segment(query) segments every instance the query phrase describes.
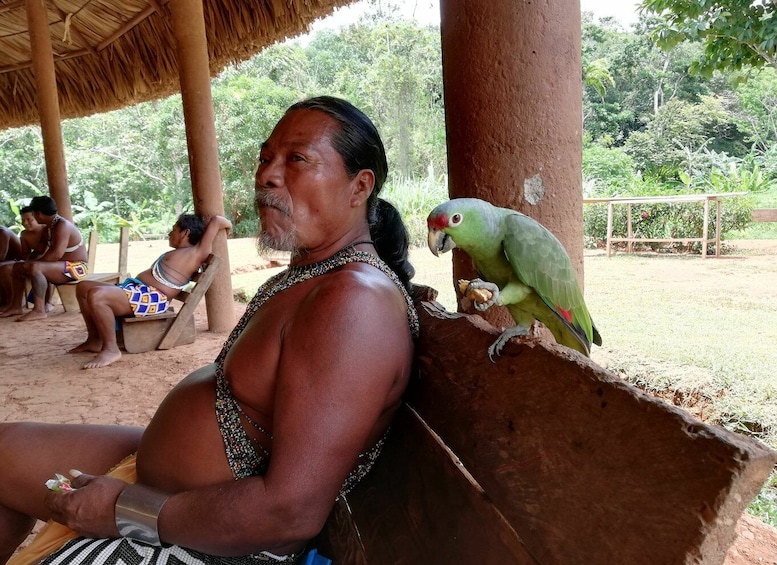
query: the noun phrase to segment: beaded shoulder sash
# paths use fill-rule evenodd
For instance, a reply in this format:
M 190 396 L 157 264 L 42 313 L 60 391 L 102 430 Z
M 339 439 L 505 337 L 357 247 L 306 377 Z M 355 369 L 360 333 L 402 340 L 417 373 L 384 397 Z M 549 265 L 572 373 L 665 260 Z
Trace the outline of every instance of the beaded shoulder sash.
M 241 416 L 251 425 L 271 440 L 273 436 L 244 412 L 232 393 L 223 371 L 223 363 L 227 354 L 252 317 L 269 298 L 301 282 L 309 280 L 351 262 L 364 262 L 379 269 L 390 278 L 401 291 L 406 301 L 408 321 L 413 338 L 417 338 L 419 331 L 418 316 L 411 298 L 395 273 L 380 259 L 369 253 L 355 250 L 348 246 L 327 259 L 317 263 L 300 267 L 292 267 L 274 276 L 261 286 L 249 304 L 245 313 L 229 336 L 216 360 L 216 417 L 225 447 L 227 459 L 235 479 L 265 473 L 269 464 L 270 453 L 260 445 L 251 443 L 241 421 Z M 381 451 L 383 439 L 367 452 L 360 455 L 357 467 L 348 477 L 340 493 L 345 493 L 364 477 Z

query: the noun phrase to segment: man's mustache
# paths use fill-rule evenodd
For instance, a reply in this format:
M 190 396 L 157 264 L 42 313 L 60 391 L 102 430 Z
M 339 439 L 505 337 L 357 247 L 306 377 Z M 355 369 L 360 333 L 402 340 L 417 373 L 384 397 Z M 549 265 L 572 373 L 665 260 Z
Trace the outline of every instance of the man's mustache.
M 255 209 L 258 213 L 260 207 L 271 207 L 277 209 L 285 215 L 290 216 L 291 212 L 285 201 L 274 193 L 267 191 L 255 191 L 254 205 Z

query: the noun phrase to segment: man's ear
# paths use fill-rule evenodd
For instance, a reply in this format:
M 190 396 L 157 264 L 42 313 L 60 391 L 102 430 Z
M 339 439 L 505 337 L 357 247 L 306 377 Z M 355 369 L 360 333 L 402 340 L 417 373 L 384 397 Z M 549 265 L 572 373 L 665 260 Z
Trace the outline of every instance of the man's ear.
M 352 191 L 350 203 L 355 209 L 365 203 L 372 193 L 375 183 L 375 177 L 373 171 L 369 169 L 361 169 L 351 181 Z
M 181 236 L 185 238 L 187 242 L 189 241 L 190 231 L 189 229 L 184 229 L 180 231 L 181 235 Z

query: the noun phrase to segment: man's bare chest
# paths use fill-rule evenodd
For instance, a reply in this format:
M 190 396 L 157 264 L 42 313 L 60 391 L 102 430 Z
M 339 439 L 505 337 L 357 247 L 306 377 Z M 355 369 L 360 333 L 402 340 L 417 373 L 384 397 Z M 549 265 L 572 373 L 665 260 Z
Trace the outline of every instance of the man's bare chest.
M 232 345 L 224 361 L 224 372 L 233 394 L 238 401 L 262 412 L 272 412 L 281 355 L 284 329 L 289 320 L 287 312 L 275 307 L 262 307 L 252 318 Z

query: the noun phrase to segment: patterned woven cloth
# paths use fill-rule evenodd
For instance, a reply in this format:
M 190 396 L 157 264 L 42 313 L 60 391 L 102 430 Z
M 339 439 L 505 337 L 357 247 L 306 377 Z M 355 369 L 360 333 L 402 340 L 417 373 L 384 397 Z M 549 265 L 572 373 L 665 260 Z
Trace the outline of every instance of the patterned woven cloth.
M 165 312 L 169 306 L 169 302 L 167 296 L 162 292 L 152 286 L 147 285 L 136 279 L 128 278 L 118 285 L 124 289 L 133 312 L 136 317 L 141 317 Z

